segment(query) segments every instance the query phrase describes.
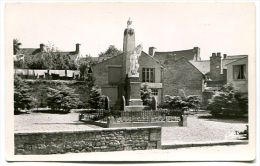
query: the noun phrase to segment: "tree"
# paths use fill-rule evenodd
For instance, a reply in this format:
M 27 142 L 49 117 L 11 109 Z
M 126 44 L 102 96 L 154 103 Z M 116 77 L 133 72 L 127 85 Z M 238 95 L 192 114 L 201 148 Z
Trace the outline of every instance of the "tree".
M 13 39 L 13 55 L 15 55 L 19 52 L 21 43 L 19 43 L 19 39 Z
M 20 78 L 21 77 L 16 76 L 14 78 L 14 112 L 15 114 L 21 112 L 18 110 L 23 109 L 30 109 L 32 106 L 32 100 L 33 100 L 29 92 L 30 92 L 29 86 Z
M 86 57 L 81 59 L 81 60 L 78 61 L 78 69 L 80 72 L 80 79 L 83 80 L 87 80 L 90 76 L 89 77 L 88 72 L 90 68 L 93 64 L 93 60 L 91 56 L 90 55 L 86 55 Z
M 143 84 L 145 85 L 141 88 L 141 100 L 143 101 L 143 105 L 147 105 L 151 106 L 152 102 L 152 94 L 151 89 L 149 89 L 147 84 Z
M 122 53 L 122 51 L 117 49 L 114 45 L 110 45 L 108 49 L 104 52 L 101 52 L 99 55 L 99 57 L 103 57 L 108 58 L 115 56 L 121 53 Z
M 248 113 L 248 101 L 247 97 L 242 97 L 242 94 L 238 92 L 237 92 L 232 83 L 227 83 L 229 84 L 224 85 L 221 92 L 215 92 L 215 93 L 209 101 L 209 106 L 207 107 L 211 110 L 211 114 L 214 116 L 241 116 L 247 113 Z
M 103 104 L 104 100 L 104 96 L 102 95 L 101 94 L 101 89 L 99 89 L 95 86 L 94 85 L 91 89 L 90 94 L 90 98 L 88 102 L 90 104 L 91 108 L 98 109 L 102 107 L 104 103 Z
M 56 89 L 52 88 L 48 88 L 47 99 L 47 105 L 54 111 L 62 111 L 68 113 L 73 108 L 77 108 L 78 104 L 80 103 L 78 94 L 75 94 L 75 90 L 70 88 L 63 84 L 61 86 L 57 86 Z

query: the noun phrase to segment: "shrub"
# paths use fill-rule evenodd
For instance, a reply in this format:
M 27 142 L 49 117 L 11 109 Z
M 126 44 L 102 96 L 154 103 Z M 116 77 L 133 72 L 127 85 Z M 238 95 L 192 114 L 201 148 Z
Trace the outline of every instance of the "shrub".
M 187 111 L 190 109 L 198 110 L 199 108 L 200 103 L 200 99 L 199 97 L 195 95 L 191 95 L 187 97 L 174 96 L 166 95 L 166 99 L 165 103 L 167 103 L 169 107 L 169 108 L 184 111 L 182 112 Z
M 143 84 L 145 85 L 141 88 L 141 100 L 143 101 L 143 105 L 146 105 L 151 106 L 152 104 L 152 94 L 151 89 L 149 89 L 147 84 Z
M 32 100 L 34 99 L 30 96 L 29 91 L 30 91 L 29 87 L 20 77 L 16 76 L 14 78 L 14 112 L 15 114 L 21 112 L 18 110 L 23 109 L 30 109 L 33 105 L 31 104 L 33 104 Z
M 93 86 L 90 91 L 90 98 L 88 102 L 91 108 L 96 109 L 98 109 L 102 107 L 104 103 L 103 104 L 104 100 L 104 96 L 102 95 L 101 94 L 101 89 L 99 89 L 95 86 Z
M 247 113 L 248 111 L 248 99 L 244 97 L 242 97 L 242 94 L 237 92 L 236 91 L 232 84 L 233 83 L 230 83 L 223 86 L 222 92 L 216 92 L 209 101 L 209 107 L 207 107 L 211 110 L 211 114 L 214 116 L 220 116 L 218 115 L 227 116 L 241 116 Z
M 79 100 L 79 95 L 74 93 L 75 90 L 70 88 L 65 85 L 60 85 L 62 86 L 57 86 L 57 88 L 56 89 L 50 88 L 48 88 L 47 100 L 47 104 L 53 111 L 57 111 L 70 112 L 71 109 L 73 108 L 77 108 L 78 105 L 80 101 Z

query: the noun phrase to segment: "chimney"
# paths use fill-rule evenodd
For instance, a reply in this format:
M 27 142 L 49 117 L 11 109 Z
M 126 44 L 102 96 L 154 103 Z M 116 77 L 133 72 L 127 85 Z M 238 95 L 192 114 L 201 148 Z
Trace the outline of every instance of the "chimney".
M 40 51 L 43 52 L 44 52 L 45 45 L 42 43 L 40 45 Z
M 80 45 L 82 44 L 77 43 L 76 46 L 76 54 L 80 54 Z
M 221 53 L 219 51 L 217 54 L 218 57 L 221 57 Z
M 224 57 L 222 58 L 225 59 L 227 58 L 227 54 L 223 54 Z
M 149 47 L 149 54 L 150 56 L 154 56 L 156 48 L 154 47 Z
M 198 47 L 194 47 L 193 49 L 193 53 L 194 51 L 195 53 L 194 61 L 201 61 L 200 52 L 200 48 Z
M 220 69 L 222 69 L 221 62 L 222 64 L 221 59 L 221 54 L 219 51 L 216 55 L 216 53 L 212 53 L 212 56 L 210 58 L 210 78 L 213 80 L 220 80 L 221 78 L 220 73 L 221 75 L 222 70 Z

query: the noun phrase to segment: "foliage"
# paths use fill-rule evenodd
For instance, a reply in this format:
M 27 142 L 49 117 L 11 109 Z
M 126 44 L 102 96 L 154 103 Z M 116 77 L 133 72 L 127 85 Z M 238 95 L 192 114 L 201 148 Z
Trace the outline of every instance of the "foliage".
M 99 89 L 95 86 L 93 86 L 90 91 L 90 98 L 88 102 L 91 108 L 96 109 L 98 109 L 102 107 L 104 103 L 104 97 L 105 96 L 101 95 L 101 89 Z
M 248 113 L 248 100 L 246 97 L 242 97 L 242 94 L 236 91 L 232 83 L 230 83 L 223 86 L 222 92 L 216 92 L 209 101 L 209 109 L 211 110 L 211 114 L 214 116 L 220 116 L 218 115 L 227 116 L 241 116 L 247 113 Z
M 71 109 L 73 108 L 77 108 L 77 107 L 79 103 L 79 95 L 74 92 L 75 90 L 66 86 L 67 85 L 60 85 L 62 86 L 57 86 L 56 89 L 52 88 L 48 88 L 47 99 L 47 103 L 50 108 L 55 111 L 59 111 L 70 112 Z
M 81 80 L 85 80 L 89 79 L 90 75 L 89 77 L 88 70 L 89 72 L 91 65 L 92 67 L 93 61 L 93 60 L 91 56 L 87 55 L 84 59 L 83 57 L 79 62 L 78 60 L 78 69 L 80 72 L 80 78 Z
M 151 106 L 152 104 L 152 93 L 151 89 L 149 89 L 147 84 L 144 84 L 142 88 L 141 86 L 141 100 L 143 101 L 143 105 L 147 105 Z
M 63 70 L 77 70 L 77 65 L 76 60 L 71 59 L 70 55 L 61 53 L 61 52 L 53 43 L 49 42 L 49 43 L 45 45 L 45 47 L 44 52 L 33 55 L 25 55 L 24 60 L 24 68 L 35 69 L 44 69 Z
M 193 109 L 197 111 L 199 108 L 200 104 L 200 100 L 199 96 L 194 95 L 179 97 L 181 96 L 174 96 L 166 95 L 166 98 L 165 103 L 167 103 L 169 107 L 170 108 L 175 110 L 188 111 L 189 109 Z
M 19 43 L 19 39 L 13 39 L 13 55 L 16 55 L 17 54 L 19 50 L 19 46 L 22 44 Z
M 22 109 L 30 109 L 33 105 L 33 99 L 30 95 L 29 92 L 30 90 L 28 85 L 19 77 L 15 76 L 14 79 L 14 109 L 15 113 L 19 113 L 19 110 Z
M 99 57 L 106 57 L 107 58 L 115 56 L 121 53 L 122 53 L 122 51 L 117 49 L 114 45 L 110 45 L 108 49 L 104 52 L 101 52 L 99 55 Z

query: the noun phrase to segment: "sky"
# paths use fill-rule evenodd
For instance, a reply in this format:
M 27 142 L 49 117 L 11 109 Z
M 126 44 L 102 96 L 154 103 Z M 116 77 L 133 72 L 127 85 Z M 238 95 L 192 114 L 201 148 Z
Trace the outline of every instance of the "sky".
M 114 45 L 119 49 L 123 50 L 123 34 L 124 30 L 127 26 L 127 22 L 130 16 L 132 23 L 131 28 L 135 29 L 135 44 L 143 44 L 143 51 L 148 52 L 148 48 L 152 46 L 157 48 L 157 51 L 174 51 L 190 49 L 194 47 L 200 47 L 201 60 L 208 60 L 213 52 L 221 52 L 221 54 L 236 55 L 242 55 L 246 54 L 250 56 L 255 56 L 255 8 L 253 3 L 232 2 L 226 3 L 206 2 L 208 3 L 198 2 L 182 3 L 178 2 L 172 3 L 132 3 L 93 3 L 76 3 L 14 3 L 6 4 L 6 33 L 9 40 L 6 42 L 12 44 L 12 39 L 18 38 L 22 44 L 20 48 L 38 48 L 41 43 L 48 43 L 49 40 L 62 51 L 74 51 L 76 42 L 81 44 L 81 55 L 89 54 L 92 56 L 96 56 L 107 49 L 109 45 Z

